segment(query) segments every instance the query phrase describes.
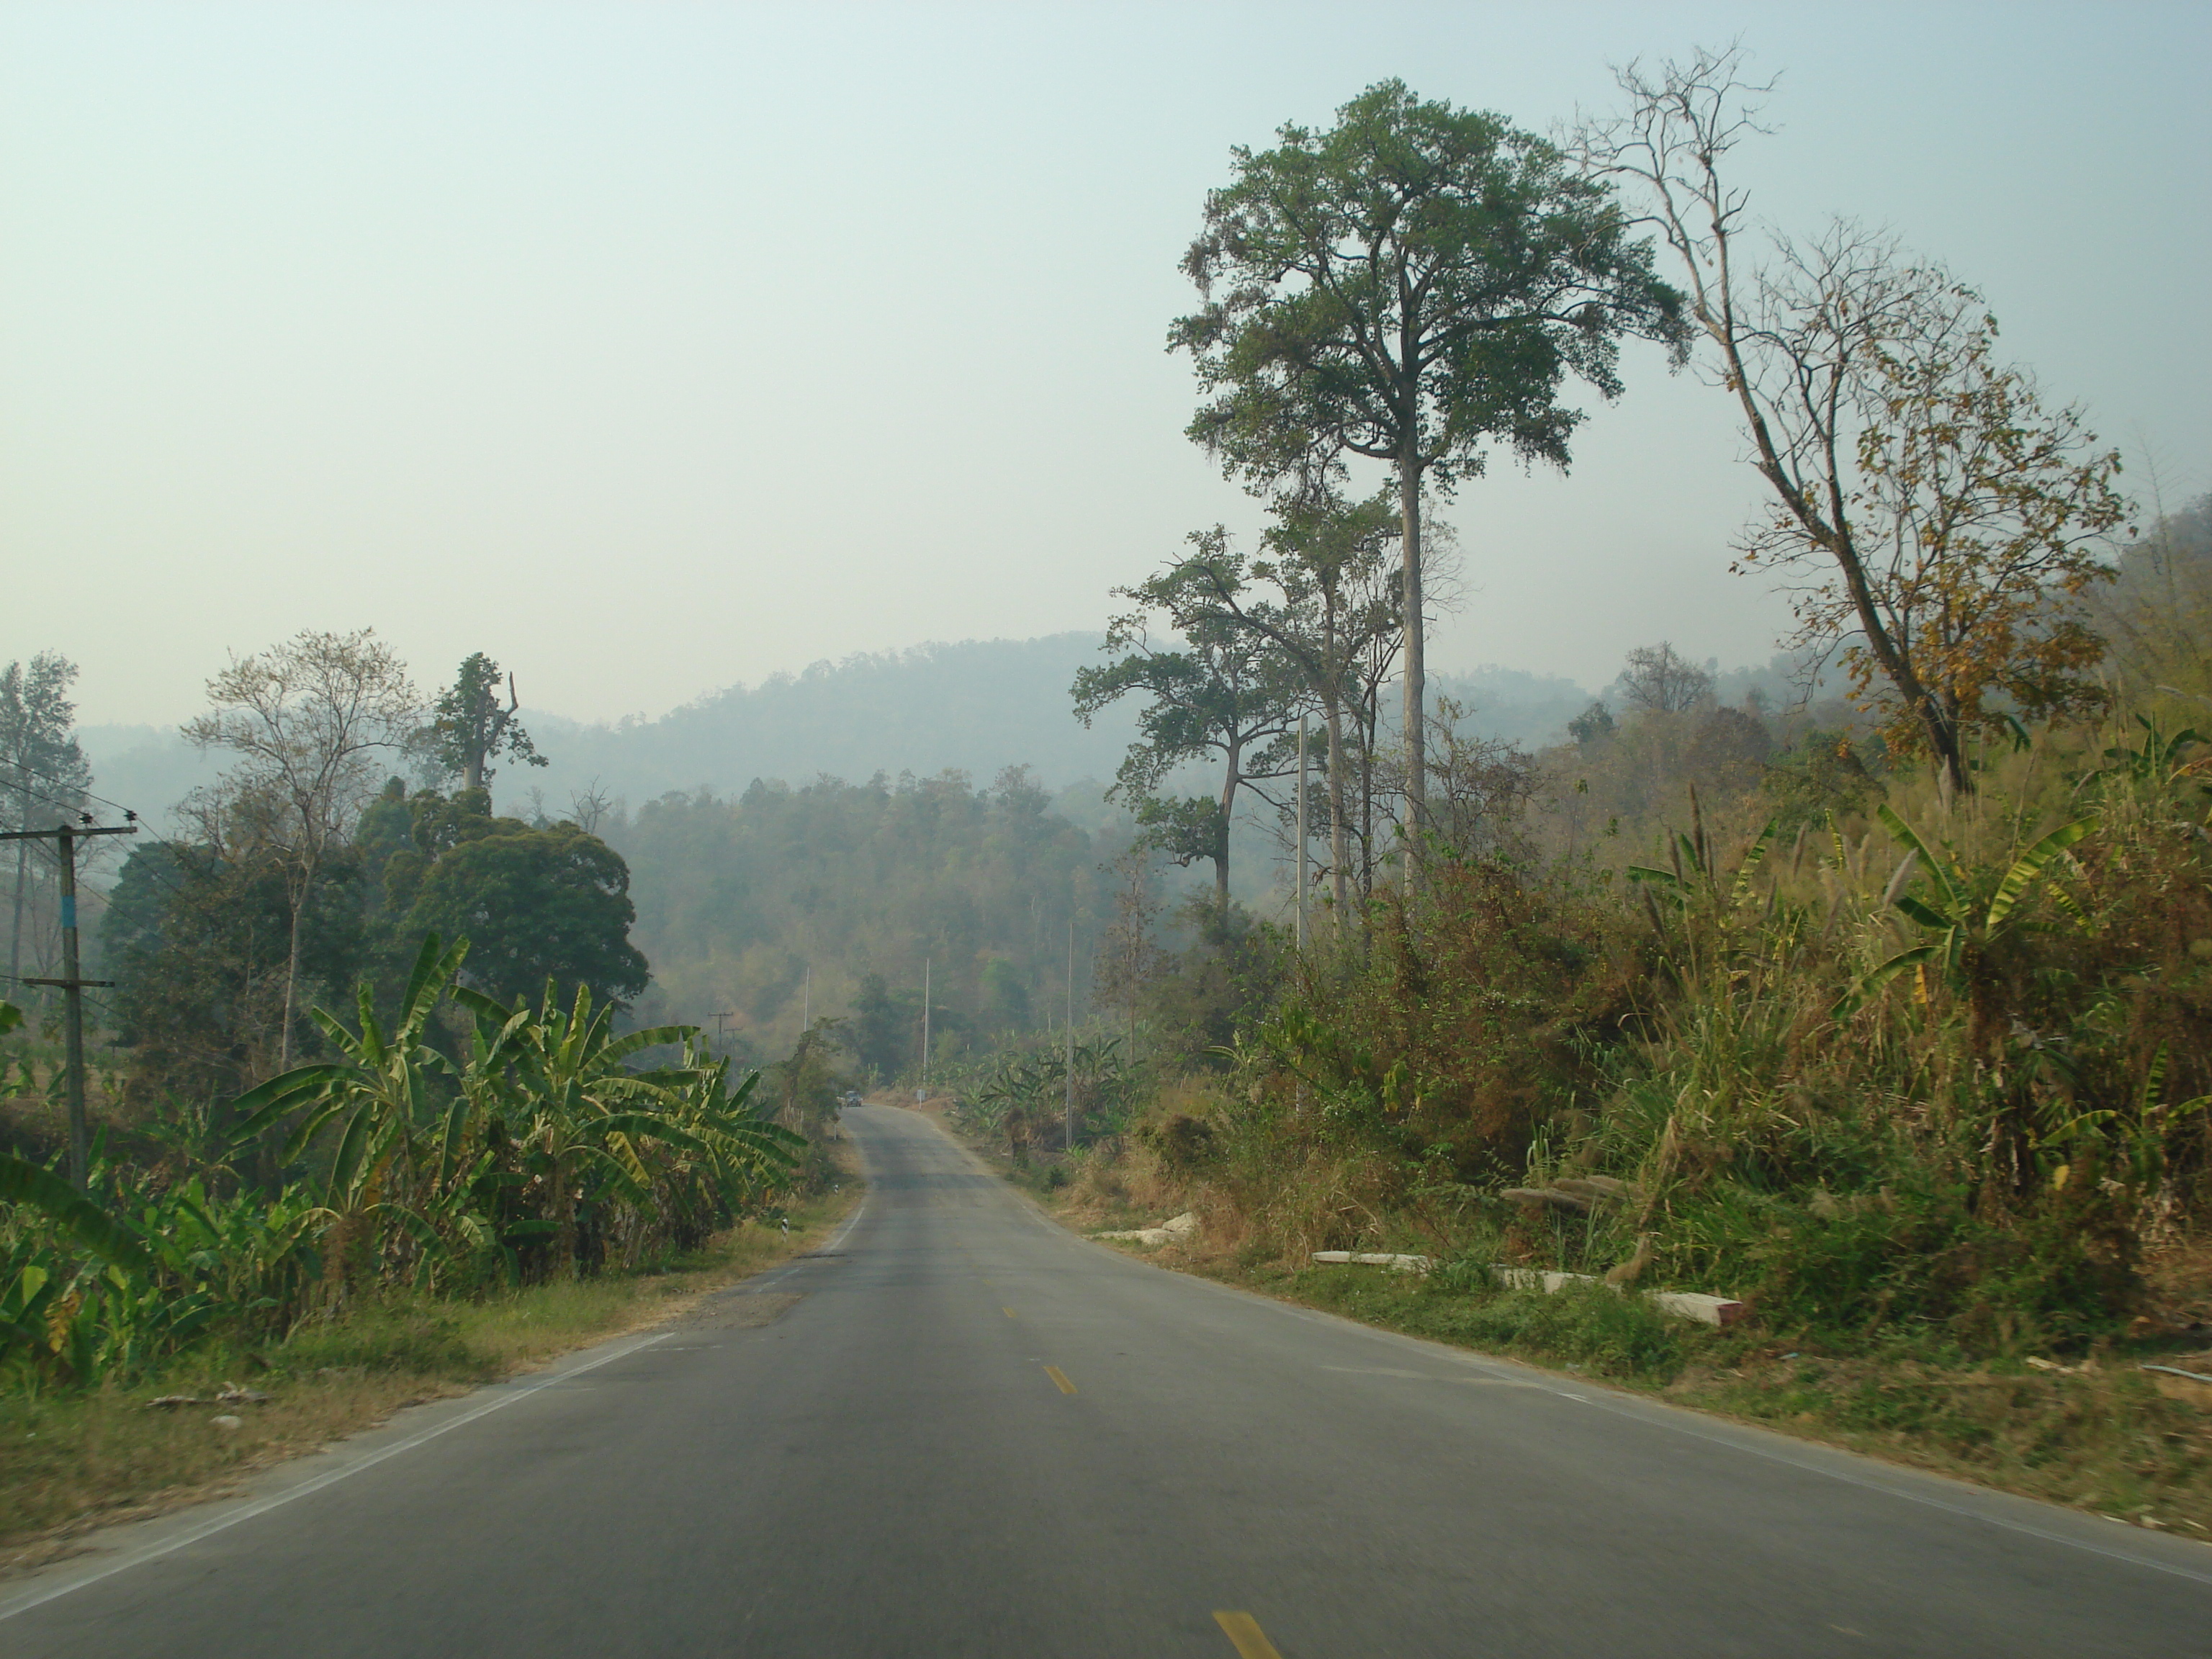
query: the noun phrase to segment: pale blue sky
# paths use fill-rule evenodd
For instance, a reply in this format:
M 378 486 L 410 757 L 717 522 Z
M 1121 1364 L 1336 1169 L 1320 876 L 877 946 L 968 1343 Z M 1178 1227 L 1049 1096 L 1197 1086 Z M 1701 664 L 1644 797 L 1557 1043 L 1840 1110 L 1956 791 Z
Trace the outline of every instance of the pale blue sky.
M 516 667 L 529 702 L 585 719 L 662 710 L 714 687 L 862 649 L 1098 625 L 1112 585 L 1139 577 L 1201 524 L 1254 524 L 1253 508 L 1181 435 L 1194 391 L 1162 337 L 1192 294 L 1174 267 L 1232 145 L 1330 111 L 1382 76 L 1540 129 L 1610 93 L 1607 62 L 1737 37 L 1785 82 L 1772 111 L 1784 130 L 1744 159 L 1760 211 L 1796 230 L 1842 212 L 1883 224 L 1984 288 L 2016 355 L 2124 447 L 2159 452 L 2171 494 L 2212 488 L 2212 334 L 2203 306 L 2212 246 L 2212 9 L 2201 5 L 1315 6 L 15 5 L 0 11 L 0 659 L 55 647 L 80 661 L 88 720 L 176 720 L 222 658 L 306 627 L 378 627 L 434 682 L 478 647 Z M 1439 668 L 1496 662 L 1604 681 L 1628 647 L 1667 635 L 1695 657 L 1763 659 L 1783 619 L 1776 599 L 1725 572 L 1727 541 L 1756 498 L 1723 400 L 1642 358 L 1623 403 L 1595 416 L 1568 479 L 1498 471 L 1455 503 L 1470 592 L 1431 647 Z

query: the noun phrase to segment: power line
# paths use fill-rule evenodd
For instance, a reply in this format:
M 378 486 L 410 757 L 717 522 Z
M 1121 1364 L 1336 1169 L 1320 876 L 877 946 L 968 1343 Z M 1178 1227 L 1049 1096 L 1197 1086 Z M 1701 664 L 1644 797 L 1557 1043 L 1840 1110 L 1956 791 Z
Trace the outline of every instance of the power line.
M 139 826 L 149 837 L 149 844 L 161 845 L 180 853 L 185 850 L 183 845 L 142 823 L 137 811 L 87 790 L 77 791 L 82 799 L 95 801 L 124 813 L 126 822 Z M 29 777 L 37 777 L 66 788 L 75 787 L 70 781 L 7 757 L 0 757 L 0 765 L 9 766 Z M 81 805 L 62 800 L 25 785 L 14 785 L 24 793 L 69 813 L 84 816 Z M 143 871 L 179 898 L 187 896 L 185 890 L 153 864 L 142 866 Z
M 89 788 L 77 786 L 72 780 L 56 773 L 45 771 L 10 757 L 0 756 L 0 765 L 7 766 L 29 777 L 37 778 L 59 787 L 74 790 L 83 800 L 94 801 L 124 813 L 134 822 L 138 817 L 135 810 L 96 793 Z M 54 800 L 52 797 L 41 795 L 40 798 L 70 811 L 81 810 L 76 806 Z

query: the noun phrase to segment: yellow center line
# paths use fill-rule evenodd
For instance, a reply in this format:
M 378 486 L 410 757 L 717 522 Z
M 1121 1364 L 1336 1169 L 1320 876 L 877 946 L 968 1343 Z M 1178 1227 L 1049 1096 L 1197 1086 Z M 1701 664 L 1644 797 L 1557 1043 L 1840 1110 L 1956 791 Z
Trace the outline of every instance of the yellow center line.
M 1048 1364 L 1044 1367 L 1046 1372 L 1063 1394 L 1072 1395 L 1077 1393 L 1077 1388 L 1057 1366 Z
M 1249 1613 L 1232 1611 L 1216 1611 L 1213 1616 L 1243 1659 L 1280 1659 L 1279 1654 L 1261 1629 L 1256 1621 Z
M 1010 1308 L 1002 1307 L 1002 1312 L 1010 1319 L 1016 1317 L 1013 1310 Z

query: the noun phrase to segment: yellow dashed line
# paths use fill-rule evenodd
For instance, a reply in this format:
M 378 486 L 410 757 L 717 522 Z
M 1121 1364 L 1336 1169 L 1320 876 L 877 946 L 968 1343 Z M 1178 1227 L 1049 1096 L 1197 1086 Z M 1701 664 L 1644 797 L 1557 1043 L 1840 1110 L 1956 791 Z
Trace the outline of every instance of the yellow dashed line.
M 1045 1365 L 1044 1370 L 1064 1395 L 1073 1395 L 1078 1392 L 1076 1387 L 1057 1366 Z
M 1242 1659 L 1281 1659 L 1279 1655 L 1249 1613 L 1217 1610 L 1213 1616 L 1229 1638 Z
M 1013 1310 L 1010 1308 L 1002 1308 L 1002 1312 L 1010 1319 L 1016 1317 Z

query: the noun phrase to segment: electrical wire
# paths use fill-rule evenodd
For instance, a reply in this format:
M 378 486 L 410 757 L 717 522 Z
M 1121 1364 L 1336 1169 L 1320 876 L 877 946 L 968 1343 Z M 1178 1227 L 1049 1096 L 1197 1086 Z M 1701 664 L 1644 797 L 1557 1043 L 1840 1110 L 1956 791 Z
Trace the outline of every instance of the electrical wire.
M 76 789 L 82 800 L 94 801 L 123 813 L 127 822 L 137 827 L 149 838 L 147 844 L 163 845 L 180 853 L 184 850 L 181 844 L 154 830 L 136 811 L 88 789 Z M 37 778 L 62 788 L 76 788 L 70 781 L 8 757 L 0 757 L 0 766 L 9 768 L 27 778 Z M 68 812 L 82 815 L 82 806 L 61 800 L 25 783 L 9 786 Z M 149 863 L 143 870 L 179 897 L 185 896 L 185 890 L 157 867 Z

